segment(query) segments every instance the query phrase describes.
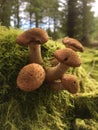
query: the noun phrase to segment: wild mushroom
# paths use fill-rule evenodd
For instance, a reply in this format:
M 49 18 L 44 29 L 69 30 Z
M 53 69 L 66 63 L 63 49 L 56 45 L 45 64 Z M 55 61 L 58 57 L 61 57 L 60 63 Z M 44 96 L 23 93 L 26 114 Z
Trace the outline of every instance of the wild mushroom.
M 17 78 L 17 85 L 21 90 L 29 92 L 30 91 L 32 91 L 40 87 L 42 84 L 45 78 L 45 72 L 41 65 L 34 63 L 30 64 L 29 64 L 25 66 L 21 69 Z
M 30 29 L 24 32 L 16 38 L 16 41 L 19 45 L 26 46 L 28 45 L 30 49 L 30 57 L 31 63 L 35 63 L 42 64 L 43 62 L 41 54 L 41 45 L 47 42 L 49 38 L 47 32 L 44 30 L 40 28 L 32 28 L 34 29 Z
M 77 77 L 74 75 L 66 74 L 65 73 L 61 79 L 61 81 L 55 81 L 52 83 L 51 84 L 51 88 L 54 90 L 66 90 L 71 93 L 74 94 L 76 94 L 78 91 L 79 87 L 79 83 Z
M 50 59 L 50 62 L 51 66 L 55 66 L 60 62 L 54 57 Z
M 59 65 L 58 63 L 56 66 L 48 68 L 46 68 L 46 80 L 47 82 L 51 82 L 62 77 L 62 76 L 69 67 L 79 67 L 81 64 L 81 60 L 79 56 L 76 52 L 69 48 L 63 48 L 65 49 L 56 50 L 54 54 L 55 58 L 59 61 Z
M 65 37 L 64 39 L 63 37 L 62 43 L 68 48 L 70 48 L 74 50 L 75 51 L 83 52 L 84 50 L 84 48 L 81 43 L 77 40 L 73 38 Z
M 82 52 L 84 51 L 84 48 L 81 43 L 77 40 L 73 38 L 65 37 L 64 39 L 63 37 L 62 43 L 67 47 L 65 48 L 70 48 L 75 51 Z M 53 58 L 54 59 L 50 59 L 52 60 L 50 61 L 52 66 L 54 66 L 58 64 L 59 62 L 57 59 Z

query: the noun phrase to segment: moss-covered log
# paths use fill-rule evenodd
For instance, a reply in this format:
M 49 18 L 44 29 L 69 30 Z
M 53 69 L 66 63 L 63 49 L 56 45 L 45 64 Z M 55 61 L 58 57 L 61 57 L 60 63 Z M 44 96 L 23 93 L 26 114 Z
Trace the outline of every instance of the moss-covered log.
M 76 96 L 72 95 L 66 91 L 67 90 L 63 91 L 54 92 L 50 88 L 49 84 L 43 83 L 41 87 L 33 92 L 29 92 L 27 93 L 22 91 L 17 87 L 16 82 L 17 76 L 22 67 L 28 64 L 29 62 L 29 49 L 26 47 L 22 47 L 16 44 L 15 42 L 16 36 L 22 32 L 21 30 L 12 29 L 12 28 L 8 29 L 4 27 L 0 26 L 0 130 L 68 130 L 73 129 L 72 125 L 72 121 L 77 119 L 76 118 L 78 117 L 83 119 L 86 118 L 94 118 L 96 121 L 97 119 L 98 108 L 97 110 L 98 102 L 98 96 L 96 93 L 98 89 L 98 82 L 94 79 L 91 78 L 91 73 L 89 76 L 87 72 L 83 69 L 88 67 L 86 66 L 92 67 L 88 65 L 89 61 L 88 60 L 85 52 L 85 56 L 84 53 L 81 58 L 86 57 L 85 60 L 87 60 L 82 66 L 76 69 L 69 69 L 66 73 L 77 75 L 79 81 L 80 87 L 79 93 Z M 65 47 L 63 46 L 62 46 L 60 42 L 55 42 L 50 40 L 48 43 L 43 46 L 42 47 L 42 55 L 44 60 L 44 64 L 43 66 L 47 67 L 51 66 L 50 63 L 50 59 L 53 58 L 53 52 L 57 49 Z M 98 61 L 96 55 L 98 54 L 94 51 L 93 50 L 94 57 L 96 57 L 96 62 Z

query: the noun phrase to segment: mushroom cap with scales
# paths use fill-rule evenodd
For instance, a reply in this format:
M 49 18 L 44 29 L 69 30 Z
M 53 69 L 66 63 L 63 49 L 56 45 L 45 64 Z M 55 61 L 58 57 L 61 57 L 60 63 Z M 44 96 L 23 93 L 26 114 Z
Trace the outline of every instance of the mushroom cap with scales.
M 76 52 L 69 48 L 63 48 L 65 49 L 60 49 L 55 51 L 54 55 L 55 57 L 59 62 L 71 67 L 79 67 L 81 64 L 81 58 L 79 56 Z
M 75 51 L 83 52 L 84 50 L 84 48 L 81 43 L 77 40 L 73 38 L 72 38 L 67 37 L 63 38 L 62 42 L 65 46 L 74 50 Z
M 70 93 L 75 94 L 78 92 L 79 87 L 79 83 L 77 77 L 74 75 L 68 74 L 64 74 L 61 79 L 61 81 L 63 88 L 70 92 Z
M 40 87 L 42 84 L 45 78 L 45 72 L 42 66 L 38 64 L 34 63 L 30 64 L 29 64 L 23 67 L 20 71 L 17 78 L 17 85 L 21 90 L 29 92 L 30 91 L 32 91 Z
M 49 39 L 49 37 L 46 31 L 40 28 L 33 28 L 31 29 L 30 29 L 22 33 L 21 35 L 17 36 L 16 41 L 17 43 L 21 45 L 26 46 L 31 43 L 36 44 L 42 44 L 46 43 Z

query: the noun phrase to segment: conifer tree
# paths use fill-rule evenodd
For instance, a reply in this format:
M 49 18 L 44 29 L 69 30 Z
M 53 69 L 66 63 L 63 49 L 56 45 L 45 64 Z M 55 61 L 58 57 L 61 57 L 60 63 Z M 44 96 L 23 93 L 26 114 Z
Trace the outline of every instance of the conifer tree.
M 1 25 L 9 27 L 7 26 L 10 26 L 10 20 L 11 12 L 12 2 L 10 1 L 9 3 L 9 0 L 0 0 L 0 21 Z

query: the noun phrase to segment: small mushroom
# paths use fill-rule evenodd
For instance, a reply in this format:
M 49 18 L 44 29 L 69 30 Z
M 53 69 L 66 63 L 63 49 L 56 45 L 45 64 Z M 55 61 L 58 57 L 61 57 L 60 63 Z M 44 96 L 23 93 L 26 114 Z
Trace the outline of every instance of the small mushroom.
M 40 87 L 42 84 L 45 78 L 45 72 L 41 65 L 34 63 L 30 63 L 32 64 L 29 64 L 25 66 L 21 69 L 17 78 L 17 86 L 22 90 L 27 92 L 32 91 Z
M 64 39 L 63 37 L 62 43 L 68 48 L 70 48 L 74 50 L 75 51 L 83 52 L 84 50 L 84 48 L 81 43 L 77 40 L 73 38 L 65 37 Z
M 77 40 L 73 38 L 65 37 L 64 39 L 63 37 L 62 43 L 67 47 L 65 48 L 70 48 L 75 51 L 82 52 L 84 51 L 84 48 L 81 43 Z M 50 61 L 51 65 L 54 66 L 58 64 L 59 62 L 56 58 L 52 58 Z
M 53 81 L 55 82 L 51 83 L 51 87 L 52 89 L 57 91 L 58 90 L 66 90 L 71 93 L 74 94 L 76 94 L 78 91 L 79 87 L 79 83 L 77 77 L 74 75 L 66 74 L 65 73 L 61 79 L 61 81 Z
M 40 28 L 32 28 L 34 29 L 30 29 L 24 32 L 16 38 L 16 41 L 19 45 L 26 46 L 28 45 L 30 50 L 30 57 L 31 63 L 35 63 L 42 64 L 43 62 L 41 54 L 41 45 L 47 42 L 49 38 L 47 32 L 44 30 Z
M 81 64 L 81 60 L 79 56 L 76 52 L 69 48 L 63 48 L 65 49 L 56 50 L 54 54 L 55 57 L 59 62 L 56 66 L 52 67 L 46 69 L 46 80 L 47 82 L 51 82 L 58 79 L 62 77 L 62 76 L 69 67 L 79 67 Z
M 77 77 L 74 75 L 67 74 L 63 75 L 63 76 L 61 80 L 63 87 L 71 93 L 74 94 L 78 92 L 79 87 L 79 83 Z

